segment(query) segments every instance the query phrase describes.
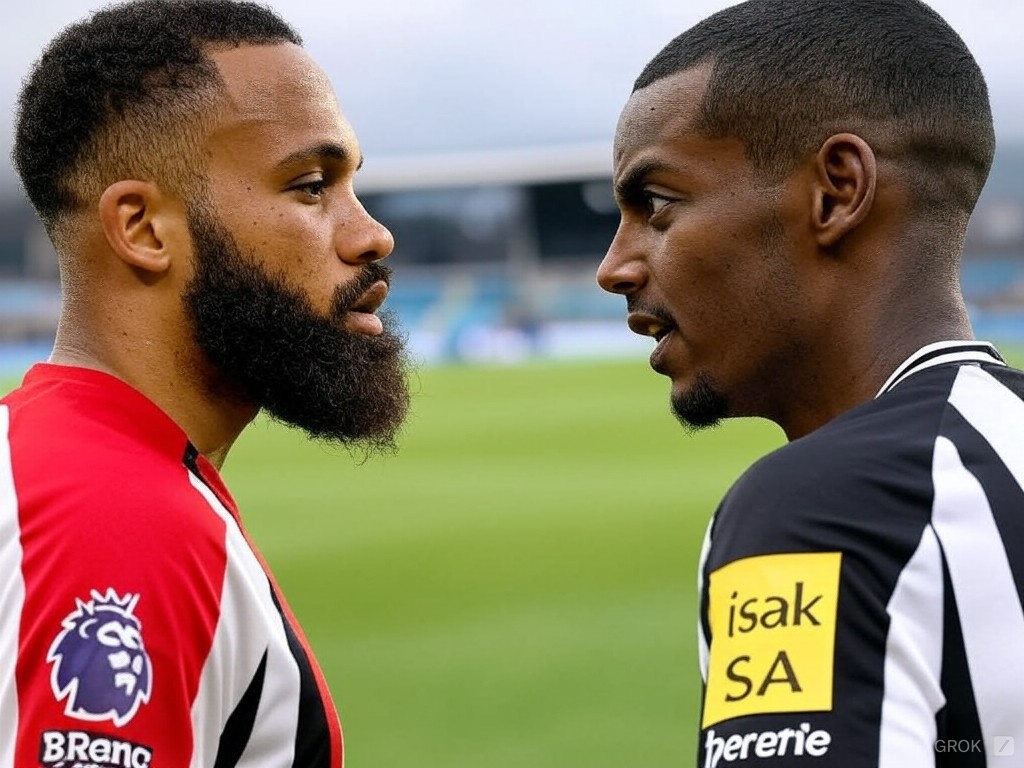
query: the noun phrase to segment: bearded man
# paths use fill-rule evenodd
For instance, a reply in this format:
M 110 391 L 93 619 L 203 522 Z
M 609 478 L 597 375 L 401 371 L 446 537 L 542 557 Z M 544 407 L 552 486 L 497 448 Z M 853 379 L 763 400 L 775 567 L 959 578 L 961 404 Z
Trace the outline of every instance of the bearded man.
M 63 31 L 45 50 L 24 84 L 16 128 L 15 165 L 58 253 L 64 302 L 52 358 L 29 371 L 22 385 L 0 404 L 0 766 L 93 764 L 147 766 L 342 766 L 342 740 L 338 717 L 318 665 L 275 582 L 244 531 L 239 513 L 218 473 L 233 442 L 260 410 L 317 438 L 369 451 L 392 448 L 409 403 L 403 346 L 388 317 L 376 314 L 388 292 L 390 271 L 380 263 L 394 248 L 391 234 L 364 211 L 352 188 L 362 160 L 358 142 L 324 73 L 303 50 L 297 33 L 267 8 L 229 0 L 138 0 L 105 9 Z

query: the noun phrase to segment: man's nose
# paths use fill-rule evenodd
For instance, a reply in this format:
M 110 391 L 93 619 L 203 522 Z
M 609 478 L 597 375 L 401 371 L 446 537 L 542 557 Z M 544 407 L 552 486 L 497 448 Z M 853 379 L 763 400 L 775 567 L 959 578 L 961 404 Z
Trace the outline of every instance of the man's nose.
M 394 249 L 394 239 L 389 229 L 371 216 L 359 201 L 355 200 L 355 210 L 346 217 L 338 228 L 336 248 L 340 258 L 348 263 L 357 264 L 368 264 L 388 257 Z
M 632 293 L 641 287 L 646 280 L 646 267 L 635 246 L 635 242 L 625 225 L 621 223 L 608 250 L 597 271 L 597 283 L 607 292 L 626 295 Z

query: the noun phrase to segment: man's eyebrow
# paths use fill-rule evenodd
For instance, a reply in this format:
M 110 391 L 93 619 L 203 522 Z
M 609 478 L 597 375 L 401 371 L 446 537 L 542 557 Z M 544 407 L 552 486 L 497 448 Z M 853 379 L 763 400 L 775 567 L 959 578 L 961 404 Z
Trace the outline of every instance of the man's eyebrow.
M 662 162 L 655 160 L 650 160 L 641 163 L 630 169 L 625 175 L 614 182 L 614 191 L 618 200 L 629 200 L 635 198 L 642 187 L 647 176 L 659 171 L 672 170 L 669 166 Z
M 300 164 L 311 161 L 333 160 L 343 162 L 349 162 L 353 159 L 350 152 L 344 145 L 334 142 L 324 142 L 298 150 L 289 154 L 277 164 L 281 167 Z M 364 157 L 360 156 L 356 164 L 356 170 L 362 167 Z

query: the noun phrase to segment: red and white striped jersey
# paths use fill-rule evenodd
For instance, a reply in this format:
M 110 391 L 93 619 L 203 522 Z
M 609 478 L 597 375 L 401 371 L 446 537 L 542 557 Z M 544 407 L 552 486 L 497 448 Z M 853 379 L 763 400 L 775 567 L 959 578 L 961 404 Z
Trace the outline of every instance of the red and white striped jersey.
M 0 768 L 99 766 L 115 768 L 341 767 L 343 761 L 340 724 L 322 675 L 295 620 L 260 555 L 248 539 L 233 501 L 215 469 L 191 444 L 183 431 L 151 401 L 115 377 L 89 369 L 41 364 L 29 370 L 22 386 L 0 401 Z

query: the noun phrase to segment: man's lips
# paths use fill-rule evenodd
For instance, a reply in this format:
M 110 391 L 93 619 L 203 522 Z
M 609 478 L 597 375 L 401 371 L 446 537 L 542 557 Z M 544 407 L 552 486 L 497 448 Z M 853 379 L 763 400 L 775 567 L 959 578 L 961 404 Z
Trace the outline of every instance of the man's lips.
M 376 281 L 347 308 L 345 326 L 349 330 L 370 335 L 378 335 L 383 332 L 383 324 L 381 320 L 375 313 L 385 301 L 389 291 L 388 283 L 382 281 Z
M 669 320 L 647 312 L 639 311 L 631 311 L 627 317 L 627 325 L 635 334 L 654 337 L 658 342 L 675 328 Z
M 652 313 L 647 311 L 633 310 L 628 313 L 627 324 L 634 333 L 654 338 L 658 343 L 652 352 L 649 361 L 652 368 L 659 373 L 667 374 L 666 346 L 671 335 L 677 328 L 675 324 L 664 315 Z
M 389 291 L 389 285 L 383 281 L 376 281 L 349 307 L 349 311 L 361 313 L 373 314 L 378 310 L 385 300 Z

